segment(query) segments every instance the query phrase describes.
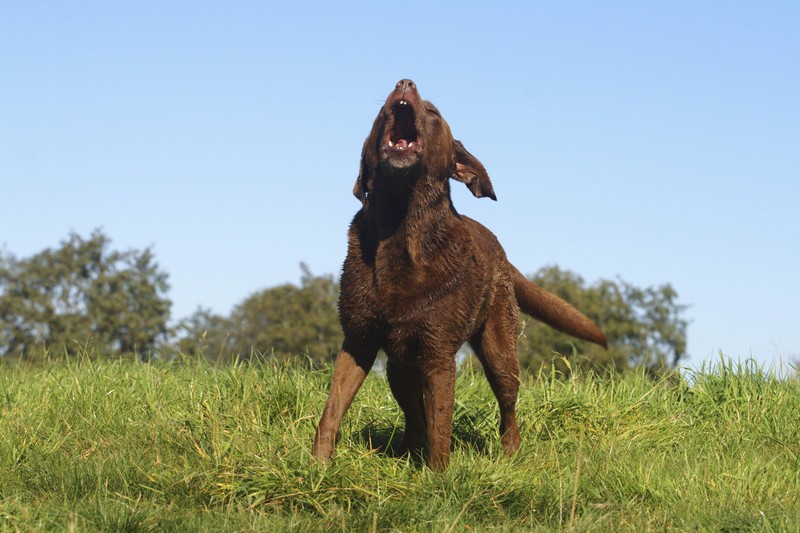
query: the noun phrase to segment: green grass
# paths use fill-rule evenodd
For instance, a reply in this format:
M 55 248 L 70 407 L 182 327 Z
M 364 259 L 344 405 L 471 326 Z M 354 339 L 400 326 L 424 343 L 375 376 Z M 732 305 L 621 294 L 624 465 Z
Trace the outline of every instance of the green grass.
M 690 377 L 690 383 L 654 383 L 636 375 L 606 379 L 587 377 L 566 381 L 529 379 L 523 383 L 518 409 L 523 440 L 520 452 L 514 458 L 504 458 L 497 433 L 497 408 L 483 376 L 468 371 L 459 376 L 454 424 L 455 450 L 449 470 L 436 475 L 412 459 L 391 457 L 373 448 L 401 438 L 402 418 L 381 375 L 371 374 L 344 420 L 336 458 L 326 466 L 314 463 L 309 452 L 316 423 L 326 397 L 330 372 L 270 364 L 221 367 L 199 362 L 156 364 L 86 359 L 33 366 L 0 364 L 0 530 L 332 531 L 554 531 L 558 530 L 637 531 L 653 530 L 798 531 L 800 520 L 800 382 L 780 380 L 749 365 L 722 363 Z

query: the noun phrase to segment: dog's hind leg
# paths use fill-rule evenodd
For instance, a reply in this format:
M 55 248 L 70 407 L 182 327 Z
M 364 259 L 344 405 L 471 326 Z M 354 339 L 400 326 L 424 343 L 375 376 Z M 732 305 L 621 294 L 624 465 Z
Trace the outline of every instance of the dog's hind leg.
M 362 345 L 352 345 L 346 338 L 342 348 L 336 359 L 331 384 L 330 393 L 317 429 L 311 453 L 316 457 L 325 460 L 329 459 L 333 454 L 337 434 L 344 414 L 349 407 L 375 360 L 378 349 Z
M 482 331 L 472 339 L 471 344 L 483 366 L 485 373 L 499 405 L 500 413 L 500 434 L 505 453 L 511 456 L 520 446 L 520 438 L 515 409 L 519 387 L 519 366 L 516 345 L 516 330 L 518 326 L 518 312 L 515 305 L 506 305 L 504 309 L 494 309 Z
M 405 422 L 405 429 L 401 447 L 397 452 L 402 454 L 408 452 L 412 453 L 421 451 L 424 446 L 426 438 L 426 425 L 424 413 L 423 388 L 422 374 L 418 366 L 401 366 L 389 360 L 387 364 L 387 375 L 390 387 L 393 394 L 404 414 Z

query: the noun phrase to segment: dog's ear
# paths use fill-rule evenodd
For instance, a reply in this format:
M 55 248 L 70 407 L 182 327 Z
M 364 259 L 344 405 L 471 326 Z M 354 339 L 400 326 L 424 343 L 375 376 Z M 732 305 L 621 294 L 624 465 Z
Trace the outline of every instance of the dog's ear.
M 354 196 L 361 201 L 362 205 L 366 206 L 367 195 L 371 192 L 374 180 L 374 174 L 375 168 L 368 159 L 371 159 L 368 153 L 368 140 L 363 147 L 359 173 L 353 189 Z
M 455 172 L 452 177 L 466 185 L 476 198 L 487 197 L 496 200 L 496 196 L 493 189 L 493 186 L 486 170 L 480 161 L 467 151 L 460 141 L 454 140 L 454 146 L 456 158 L 456 165 Z
M 372 190 L 373 185 L 378 163 L 378 142 L 385 118 L 382 110 L 376 118 L 371 131 L 365 141 L 363 146 L 360 164 L 359 174 L 354 186 L 353 191 L 354 196 L 360 200 L 362 205 L 366 205 L 368 195 Z

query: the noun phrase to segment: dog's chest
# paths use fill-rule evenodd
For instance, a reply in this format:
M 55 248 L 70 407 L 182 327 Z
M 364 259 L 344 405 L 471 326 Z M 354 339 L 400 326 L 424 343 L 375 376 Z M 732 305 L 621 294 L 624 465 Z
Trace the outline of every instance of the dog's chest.
M 415 241 L 399 232 L 385 239 L 371 239 L 372 235 L 355 224 L 351 229 L 348 255 L 343 272 L 340 311 L 346 335 L 351 334 L 375 339 L 389 352 L 399 355 L 419 352 L 418 348 L 436 338 L 460 339 L 473 331 L 478 323 L 485 291 L 480 289 L 488 286 L 485 266 L 476 255 L 475 247 L 468 235 L 445 231 L 441 226 L 436 233 L 416 234 L 423 237 Z
M 373 268 L 374 289 L 378 299 L 387 303 L 391 309 L 406 308 L 414 308 L 427 309 L 447 294 L 460 289 L 470 283 L 470 276 L 473 271 L 470 267 L 471 258 L 462 251 L 464 247 L 454 240 L 439 246 L 432 246 L 414 241 L 403 241 L 398 239 L 381 243 L 378 247 Z
M 424 254 L 415 261 L 408 256 L 392 252 L 378 257 L 374 266 L 372 290 L 375 307 L 389 329 L 389 337 L 399 348 L 406 345 L 416 345 L 419 339 L 443 330 L 451 332 L 470 330 L 474 321 L 474 312 L 479 306 L 480 297 L 472 288 L 479 285 L 471 256 L 449 249 L 443 252 Z

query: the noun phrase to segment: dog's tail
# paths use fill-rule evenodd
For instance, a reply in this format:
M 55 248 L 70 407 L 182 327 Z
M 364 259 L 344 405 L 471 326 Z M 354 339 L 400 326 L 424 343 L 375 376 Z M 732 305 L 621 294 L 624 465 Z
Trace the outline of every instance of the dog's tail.
M 590 319 L 566 301 L 538 286 L 529 280 L 514 266 L 510 265 L 516 298 L 522 311 L 536 319 L 541 321 L 558 330 L 578 338 L 595 343 L 607 349 L 608 348 L 606 336 Z

